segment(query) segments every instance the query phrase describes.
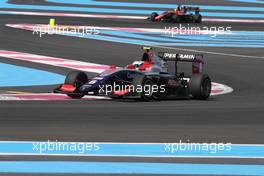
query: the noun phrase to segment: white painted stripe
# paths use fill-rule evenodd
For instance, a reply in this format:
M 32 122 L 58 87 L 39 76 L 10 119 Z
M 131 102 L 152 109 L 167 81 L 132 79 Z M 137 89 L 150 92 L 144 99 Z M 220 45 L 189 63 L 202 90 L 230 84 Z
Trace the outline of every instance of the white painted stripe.
M 15 101 L 20 100 L 20 98 L 7 96 L 3 95 L 0 94 L 0 101 Z
M 0 57 L 10 58 L 13 59 L 27 61 L 31 62 L 38 63 L 55 66 L 60 67 L 71 68 L 80 70 L 89 72 L 100 73 L 104 71 L 106 69 L 110 67 L 106 65 L 92 63 L 65 59 L 39 55 L 23 53 L 19 52 L 10 51 L 4 50 L 0 50 Z M 7 53 L 10 52 L 10 54 Z
M 214 85 L 212 87 L 213 92 L 212 93 L 211 91 L 211 96 L 226 94 L 231 93 L 235 90 L 234 89 L 226 85 L 217 83 L 213 83 Z M 218 92 L 214 92 L 215 91 L 220 91 Z
M 23 94 L 0 94 L 0 100 L 3 101 L 14 101 L 12 100 L 18 101 L 16 100 L 25 101 L 33 101 L 31 100 L 38 101 L 49 101 L 72 100 L 76 100 L 70 98 L 66 95 L 64 94 L 46 93 L 25 93 Z M 110 99 L 109 97 L 101 96 L 87 95 L 83 97 L 82 100 L 105 100 Z

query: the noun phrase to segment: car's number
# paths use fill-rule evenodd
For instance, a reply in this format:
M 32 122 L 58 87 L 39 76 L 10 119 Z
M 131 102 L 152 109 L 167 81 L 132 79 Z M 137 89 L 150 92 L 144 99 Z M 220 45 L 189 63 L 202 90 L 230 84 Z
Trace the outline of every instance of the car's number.
M 96 80 L 92 80 L 88 83 L 90 84 L 94 84 L 98 81 Z

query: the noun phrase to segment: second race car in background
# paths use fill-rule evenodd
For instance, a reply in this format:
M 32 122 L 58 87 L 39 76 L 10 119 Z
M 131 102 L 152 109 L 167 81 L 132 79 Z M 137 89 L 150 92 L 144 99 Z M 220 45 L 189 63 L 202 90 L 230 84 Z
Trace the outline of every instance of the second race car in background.
M 200 8 L 198 7 L 190 7 L 182 6 L 184 7 L 178 6 L 177 8 L 172 11 L 167 11 L 161 14 L 159 14 L 155 12 L 152 13 L 148 19 L 154 22 L 161 21 L 171 22 L 178 23 L 184 22 L 193 23 L 201 23 L 202 21 L 202 16 L 200 13 Z

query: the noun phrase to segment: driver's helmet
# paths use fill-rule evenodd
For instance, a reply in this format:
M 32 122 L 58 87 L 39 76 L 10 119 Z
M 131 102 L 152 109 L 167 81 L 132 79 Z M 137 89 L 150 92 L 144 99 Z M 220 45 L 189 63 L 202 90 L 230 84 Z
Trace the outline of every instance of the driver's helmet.
M 185 6 L 184 5 L 183 10 L 186 14 L 187 10 L 187 7 Z
M 136 68 L 140 68 L 139 67 L 144 64 L 144 61 L 135 61 L 131 64 Z
M 178 5 L 174 10 L 174 12 L 180 11 L 181 9 L 180 5 L 179 7 Z

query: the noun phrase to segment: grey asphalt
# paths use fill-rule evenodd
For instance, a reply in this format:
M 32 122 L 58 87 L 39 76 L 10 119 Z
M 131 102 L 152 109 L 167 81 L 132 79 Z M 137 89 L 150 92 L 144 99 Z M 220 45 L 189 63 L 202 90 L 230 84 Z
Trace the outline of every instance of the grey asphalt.
M 237 143 L 263 143 L 263 94 L 262 59 L 242 58 L 205 54 L 207 62 L 207 71 L 215 81 L 231 86 L 235 91 L 230 94 L 214 97 L 207 101 L 183 101 L 137 102 L 87 101 L 55 102 L 1 102 L 0 108 L 1 128 L 13 130 L 3 130 L 0 134 L 1 140 L 10 140 L 19 139 L 23 140 L 40 139 L 76 140 L 83 141 L 89 140 L 96 141 L 102 141 L 167 142 L 174 142 L 180 139 L 189 139 L 193 141 L 217 141 Z M 142 52 L 139 46 L 133 45 L 82 39 L 60 36 L 46 36 L 42 38 L 33 36 L 31 32 L 17 29 L 7 28 L 2 24 L 21 22 L 44 23 L 48 19 L 35 17 L 23 17 L 16 19 L 11 16 L 4 16 L 1 20 L 1 49 L 6 49 L 44 55 L 87 61 L 96 63 L 109 64 L 117 63 L 121 66 L 140 58 Z M 209 48 L 202 47 L 194 49 L 240 54 L 260 56 L 264 55 L 262 49 L 218 48 Z M 26 65 L 65 74 L 70 70 L 22 62 Z M 38 88 L 31 87 L 23 89 L 34 92 L 39 92 Z M 49 86 L 44 88 L 40 91 L 52 91 L 53 86 Z M 101 20 L 89 19 L 89 25 L 96 23 Z M 5 90 L 19 90 L 22 88 L 5 88 Z M 61 23 L 68 24 L 67 20 L 60 19 Z M 104 20 L 104 25 L 111 25 L 109 21 Z M 14 62 L 9 59 L 1 58 L 6 62 Z M 120 26 L 130 23 L 122 21 Z M 77 18 L 75 24 L 79 23 Z M 155 49 L 161 52 L 162 49 Z
M 189 140 L 193 142 L 222 142 L 264 144 L 264 94 L 263 59 L 242 58 L 209 54 L 205 54 L 207 72 L 213 80 L 230 86 L 235 89 L 233 93 L 214 97 L 207 101 L 185 100 L 175 101 L 141 102 L 113 101 L 84 101 L 80 100 L 72 101 L 0 101 L 0 140 L 40 140 L 117 142 L 179 142 L 179 140 Z M 33 36 L 31 32 L 4 27 L 5 23 L 48 23 L 48 17 L 42 17 L 1 15 L 0 22 L 0 49 L 11 50 L 92 62 L 96 63 L 125 65 L 141 57 L 140 46 L 75 38 L 62 36 L 47 36 L 40 38 Z M 102 26 L 145 27 L 163 28 L 166 24 L 155 24 L 143 21 L 119 20 L 71 18 L 58 18 L 58 22 L 62 24 L 82 24 Z M 190 49 L 245 55 L 264 56 L 263 49 L 200 47 L 196 48 L 190 47 Z M 16 64 L 50 71 L 63 74 L 67 73 L 69 69 L 48 66 L 24 62 L 19 62 L 4 58 L 0 58 L 1 62 Z M 179 159 L 168 159 L 167 162 L 172 162 L 237 163 L 251 162 L 264 164 L 262 159 L 251 161 L 217 159 L 201 160 Z M 2 91 L 11 90 L 16 90 L 36 92 L 50 92 L 56 86 L 41 86 L 39 87 L 23 87 L 1 88 Z M 222 23 L 219 25 L 232 25 L 233 29 L 250 30 L 260 30 L 264 28 L 263 24 L 255 25 Z M 6 160 L 17 160 L 17 157 L 7 157 Z M 151 161 L 163 161 L 160 159 L 151 159 Z M 213 25 L 211 22 L 203 25 Z M 163 51 L 157 47 L 156 51 Z M 39 158 L 27 158 L 30 160 Z M 176 50 L 166 50 L 174 52 Z

